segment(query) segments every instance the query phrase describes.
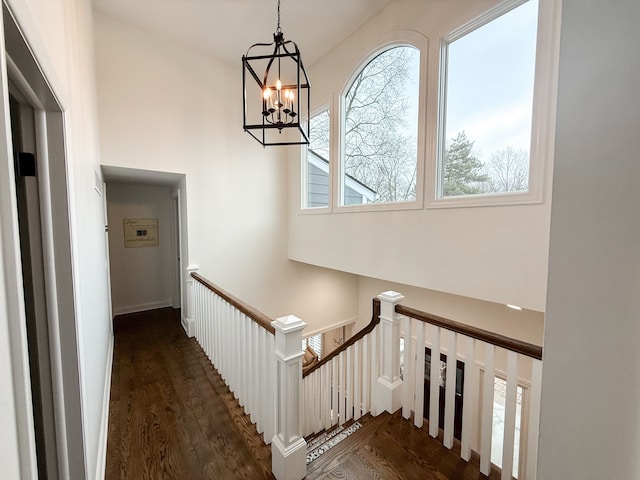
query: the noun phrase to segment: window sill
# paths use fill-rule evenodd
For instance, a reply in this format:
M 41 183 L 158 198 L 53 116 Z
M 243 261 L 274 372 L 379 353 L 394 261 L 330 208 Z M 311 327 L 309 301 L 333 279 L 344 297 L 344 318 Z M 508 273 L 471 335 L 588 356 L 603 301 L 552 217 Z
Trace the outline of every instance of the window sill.
M 531 192 L 515 192 L 513 193 L 487 194 L 454 196 L 435 199 L 428 202 L 426 207 L 427 209 L 450 208 L 463 208 L 480 207 L 503 206 L 511 206 L 531 204 L 539 204 L 543 203 L 542 195 Z
M 335 208 L 335 213 L 371 212 L 380 211 L 390 211 L 413 210 L 419 210 L 424 208 L 421 201 L 414 201 L 412 202 L 382 203 L 374 203 L 351 205 L 342 205 Z

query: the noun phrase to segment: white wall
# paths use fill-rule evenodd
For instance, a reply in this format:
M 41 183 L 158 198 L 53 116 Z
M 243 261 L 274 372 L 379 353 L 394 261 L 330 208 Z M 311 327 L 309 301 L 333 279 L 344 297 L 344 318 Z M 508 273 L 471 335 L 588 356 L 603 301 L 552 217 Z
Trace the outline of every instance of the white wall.
M 463 323 L 538 345 L 542 345 L 544 324 L 544 317 L 542 313 L 528 310 L 516 311 L 503 304 L 498 304 L 410 286 L 371 278 L 361 277 L 359 284 L 360 311 L 358 325 L 355 329 L 359 330 L 371 320 L 372 308 L 372 299 L 384 291 L 391 290 L 402 293 L 405 297 L 401 304 Z
M 76 453 L 75 458 L 86 458 L 86 465 L 74 466 L 71 473 L 74 478 L 95 477 L 99 467 L 103 435 L 102 422 L 105 403 L 105 385 L 110 364 L 111 326 L 108 305 L 103 208 L 102 198 L 94 189 L 94 173 L 99 164 L 98 154 L 91 9 L 89 0 L 7 0 L 8 4 L 51 86 L 66 112 L 65 121 L 69 198 L 71 213 L 71 228 L 76 319 L 75 326 L 78 341 L 81 408 L 67 416 L 67 422 L 80 425 L 79 430 L 83 432 L 84 456 Z M 11 471 L 12 460 L 3 458 L 3 470 Z M 4 442 L 12 443 L 12 438 L 3 434 L 0 449 L 5 450 Z M 3 392 L 11 392 L 13 387 L 3 382 L 0 388 Z M 73 322 L 74 318 L 64 318 L 64 322 Z M 69 288 L 60 284 L 59 289 Z
M 294 313 L 307 321 L 309 330 L 357 316 L 357 277 L 350 275 L 289 261 L 287 257 L 287 149 L 263 148 L 242 130 L 241 64 L 224 64 L 208 54 L 180 46 L 168 38 L 147 32 L 97 11 L 95 27 L 102 162 L 109 165 L 186 174 L 189 263 L 199 265 L 205 277 L 272 317 Z
M 107 198 L 109 233 L 109 252 L 113 315 L 164 307 L 172 305 L 172 237 L 171 213 L 172 203 L 169 187 L 108 183 L 107 188 Z M 152 218 L 158 219 L 159 245 L 154 247 L 125 248 L 124 242 L 123 219 Z
M 300 196 L 300 153 L 292 152 L 290 166 L 291 207 L 289 229 L 289 258 L 312 264 L 428 289 L 499 303 L 510 303 L 541 312 L 545 309 L 550 202 L 550 188 L 544 190 L 542 203 L 533 205 L 367 212 L 343 212 L 331 214 L 301 214 L 299 210 Z M 440 39 L 479 14 L 496 2 L 466 0 L 453 2 L 434 2 L 394 1 L 323 59 L 309 68 L 313 86 L 312 109 L 329 103 L 336 113 L 339 97 L 353 72 L 366 57 L 396 32 L 409 30 L 427 37 L 429 44 L 426 54 L 428 64 L 426 105 L 427 121 L 422 127 L 429 135 L 424 153 L 428 163 L 433 163 L 438 80 Z M 541 161 L 549 167 L 552 159 L 543 154 Z M 547 168 L 545 178 L 549 187 L 551 169 Z M 425 183 L 435 182 L 432 174 L 427 174 Z
M 638 355 L 640 340 L 640 218 L 638 214 L 640 203 L 640 147 L 638 141 L 640 126 L 640 98 L 637 81 L 640 77 L 639 31 L 640 2 L 628 0 L 611 3 L 591 0 L 563 0 L 559 90 L 550 249 L 547 314 L 545 332 L 540 445 L 538 467 L 540 480 L 571 479 L 640 479 L 640 373 Z

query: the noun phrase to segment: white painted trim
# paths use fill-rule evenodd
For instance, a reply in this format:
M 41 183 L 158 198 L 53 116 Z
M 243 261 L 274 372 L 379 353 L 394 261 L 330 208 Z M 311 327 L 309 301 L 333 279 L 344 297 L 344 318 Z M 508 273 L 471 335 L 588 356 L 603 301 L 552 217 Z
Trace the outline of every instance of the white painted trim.
M 0 89 L 0 265 L 2 269 L 0 307 L 0 313 L 4 317 L 0 324 L 4 328 L 0 334 L 2 338 L 6 337 L 10 352 L 9 372 L 2 371 L 3 377 L 3 385 L 12 382 L 11 398 L 3 397 L 3 412 L 0 418 L 3 422 L 14 417 L 15 431 L 5 433 L 10 440 L 15 434 L 16 443 L 15 452 L 8 448 L 2 453 L 3 471 L 10 473 L 17 473 L 24 478 L 37 478 L 37 467 L 28 357 L 25 311 L 19 242 L 14 169 L 9 112 L 7 61 L 5 42 L 5 33 L 2 20 L 0 24 L 0 81 L 3 88 Z
M 358 318 L 351 318 L 353 319 L 348 319 L 326 326 L 317 329 L 309 332 L 305 331 L 303 335 L 303 339 L 304 339 L 323 333 L 342 327 L 355 324 Z
M 116 307 L 114 309 L 114 316 L 126 314 L 161 308 L 168 307 L 172 307 L 172 299 L 167 299 L 162 301 L 143 303 L 139 304 Z
M 425 173 L 427 161 L 426 149 L 427 141 L 425 125 L 433 122 L 427 122 L 426 110 L 427 96 L 427 84 L 429 57 L 429 39 L 420 33 L 412 30 L 398 30 L 383 35 L 381 41 L 372 48 L 360 55 L 361 61 L 354 69 L 341 89 L 337 99 L 336 120 L 336 141 L 331 143 L 335 146 L 331 152 L 337 154 L 332 158 L 336 158 L 333 179 L 336 186 L 333 199 L 335 212 L 387 211 L 394 210 L 409 210 L 424 209 Z M 357 205 L 343 205 L 344 193 L 344 167 L 343 163 L 344 141 L 343 135 L 344 125 L 344 99 L 348 91 L 359 74 L 374 58 L 392 48 L 406 46 L 417 48 L 420 55 L 419 63 L 418 112 L 417 127 L 416 174 L 416 199 L 412 201 L 383 203 L 369 203 Z
M 190 338 L 195 336 L 195 318 L 190 318 L 187 316 L 183 314 L 181 320 L 181 324 L 183 329 L 188 337 Z
M 300 200 L 298 212 L 306 214 L 313 213 L 330 213 L 332 210 L 332 199 L 333 177 L 331 173 L 331 157 L 333 152 L 331 139 L 333 138 L 333 125 L 335 121 L 331 114 L 333 102 L 328 102 L 309 112 L 310 119 L 327 111 L 329 115 L 330 142 L 329 143 L 329 166 L 327 166 L 327 172 L 329 176 L 328 183 L 328 206 L 307 207 L 308 195 L 308 145 L 302 145 L 300 151 Z
M 504 192 L 446 197 L 439 197 L 438 186 L 440 176 L 443 141 L 439 136 L 445 113 L 443 85 L 446 85 L 446 45 L 477 29 L 526 2 L 528 0 L 506 0 L 452 31 L 439 45 L 439 66 L 431 65 L 433 71 L 439 72 L 436 77 L 437 100 L 432 103 L 438 106 L 436 131 L 434 138 L 437 145 L 434 163 L 428 167 L 431 180 L 427 185 L 427 208 L 492 207 L 490 206 L 539 204 L 545 202 L 545 189 L 550 188 L 550 175 L 553 168 L 553 160 L 555 144 L 555 132 L 560 36 L 561 0 L 539 0 L 533 99 L 532 112 L 529 183 L 528 192 Z
M 97 456 L 95 480 L 104 480 L 106 471 L 106 457 L 107 451 L 108 429 L 110 402 L 111 380 L 113 363 L 114 343 L 114 336 L 111 335 L 106 361 L 105 378 L 104 384 L 101 423 L 99 441 Z

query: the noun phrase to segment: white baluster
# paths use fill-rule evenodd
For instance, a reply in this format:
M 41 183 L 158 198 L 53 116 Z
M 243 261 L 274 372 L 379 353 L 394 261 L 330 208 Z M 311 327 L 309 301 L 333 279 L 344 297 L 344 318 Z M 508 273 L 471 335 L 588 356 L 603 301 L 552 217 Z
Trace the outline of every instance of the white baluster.
M 453 447 L 455 400 L 456 378 L 457 368 L 457 357 L 456 353 L 457 345 L 457 334 L 452 331 L 448 332 L 449 339 L 447 347 L 447 359 L 445 395 L 445 401 L 444 446 L 450 449 Z
M 402 391 L 402 417 L 409 420 L 411 413 L 411 408 L 414 402 L 414 398 L 411 394 L 411 378 L 413 378 L 411 374 L 414 361 L 412 335 L 412 319 L 405 316 L 400 316 L 402 331 L 404 335 L 404 351 L 403 360 L 404 364 L 403 368 Z
M 370 411 L 370 386 L 371 370 L 370 366 L 371 364 L 370 359 L 371 355 L 370 350 L 370 344 L 369 340 L 372 334 L 369 334 L 362 339 L 362 381 L 363 385 L 362 390 L 362 411 L 363 415 Z
M 270 444 L 276 433 L 276 415 L 275 396 L 276 374 L 277 367 L 276 364 L 276 359 L 272 352 L 275 350 L 275 336 L 269 333 L 265 338 L 266 344 L 265 369 L 266 389 L 266 397 L 261 400 L 265 403 L 266 414 L 265 415 L 265 434 L 264 432 L 265 443 Z
M 263 328 L 258 328 L 256 338 L 256 353 L 257 364 L 255 370 L 255 382 L 257 393 L 257 399 L 258 421 L 256 425 L 258 433 L 263 433 L 265 429 L 264 424 L 266 419 L 264 407 L 265 403 L 263 400 L 266 396 L 264 385 L 264 379 L 265 377 L 263 369 L 264 363 L 264 337 L 268 332 Z
M 540 411 L 541 386 L 542 376 L 542 361 L 536 360 L 532 360 L 531 375 L 531 385 L 528 397 L 529 403 L 528 407 L 529 415 L 527 424 L 528 428 L 525 476 L 524 478 L 531 480 L 535 479 L 537 475 L 538 439 L 539 433 Z
M 339 370 L 338 374 L 339 376 L 338 384 L 339 382 L 339 398 L 338 402 L 339 424 L 343 425 L 345 421 L 346 411 L 346 386 L 345 363 L 345 352 L 343 351 L 338 356 Z
M 431 335 L 430 333 L 431 341 L 430 386 L 429 421 L 429 433 L 433 438 L 437 437 L 439 428 L 439 409 L 440 389 L 439 385 L 440 371 L 440 328 L 430 324 Z
M 475 339 L 466 336 L 464 388 L 464 397 L 462 419 L 461 452 L 461 458 L 466 461 L 469 461 L 471 457 L 471 442 L 474 437 L 476 420 L 475 410 L 478 400 L 478 371 L 475 365 Z
M 331 396 L 330 377 L 331 369 L 330 364 L 325 364 L 322 368 L 322 428 L 326 429 L 331 426 Z
M 338 415 L 340 411 L 339 407 L 340 403 L 340 397 L 339 393 L 340 387 L 340 376 L 338 372 L 340 365 L 337 357 L 331 358 L 331 390 L 332 394 L 331 403 L 331 409 L 332 413 L 331 418 L 331 425 L 335 425 L 338 421 Z
M 505 400 L 505 415 L 503 437 L 502 476 L 501 480 L 511 480 L 514 460 L 514 442 L 516 422 L 517 382 L 518 383 L 517 373 L 518 359 L 518 354 L 512 351 L 508 351 L 507 362 L 507 374 Z
M 372 335 L 370 349 L 371 347 L 370 364 L 370 370 L 371 374 L 370 381 L 370 409 L 372 416 L 378 416 L 381 412 L 375 399 L 377 384 L 377 380 L 379 377 L 379 333 L 379 325 L 374 328 Z
M 415 380 L 414 379 L 415 391 L 414 418 L 414 425 L 419 428 L 422 428 L 423 424 L 424 408 L 424 386 L 425 340 L 424 331 L 426 326 L 423 322 L 419 321 L 416 324 L 416 357 Z
M 480 471 L 485 475 L 490 474 L 491 456 L 492 430 L 494 393 L 495 373 L 495 347 L 487 343 L 485 346 L 485 363 L 483 385 L 481 423 L 481 441 L 480 464 Z
M 346 385 L 346 396 L 345 421 L 351 420 L 353 417 L 353 356 L 352 347 L 348 347 L 346 351 L 345 367 Z
M 353 372 L 354 378 L 353 382 L 354 386 L 353 394 L 354 402 L 354 420 L 358 420 L 362 414 L 362 402 L 361 398 L 362 388 L 362 372 L 361 351 L 360 346 L 362 341 L 358 341 L 353 345 L 354 359 L 354 365 Z

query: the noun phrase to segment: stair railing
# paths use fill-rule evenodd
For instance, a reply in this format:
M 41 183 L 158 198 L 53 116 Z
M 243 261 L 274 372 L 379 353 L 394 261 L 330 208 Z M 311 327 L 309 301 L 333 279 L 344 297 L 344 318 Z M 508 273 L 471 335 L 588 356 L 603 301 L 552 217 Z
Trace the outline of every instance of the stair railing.
M 494 386 L 497 364 L 506 369 L 506 384 L 504 426 L 502 442 L 502 480 L 511 480 L 515 455 L 519 456 L 518 479 L 536 479 L 542 360 L 542 347 L 423 312 L 398 304 L 401 298 L 396 297 L 392 304 L 395 322 L 400 323 L 404 341 L 404 363 L 401 402 L 403 418 L 409 419 L 412 414 L 416 427 L 422 427 L 423 417 L 425 374 L 430 378 L 428 423 L 430 436 L 437 437 L 439 433 L 441 389 L 440 381 L 444 379 L 444 420 L 443 445 L 451 449 L 454 444 L 454 420 L 457 392 L 456 375 L 447 372 L 457 372 L 459 360 L 464 363 L 464 373 L 460 454 L 467 462 L 471 457 L 472 450 L 480 454 L 480 472 L 486 475 L 490 474 L 493 430 Z M 519 385 L 519 375 L 530 378 L 529 384 L 523 388 L 523 395 L 520 437 L 516 440 L 517 389 Z M 430 372 L 425 372 L 425 347 L 430 349 Z M 446 355 L 446 373 L 441 375 L 441 358 Z M 514 453 L 514 445 L 520 446 Z
M 270 318 L 236 298 L 193 271 L 190 276 L 195 280 L 193 284 L 194 336 L 209 359 L 256 427 L 259 434 L 263 434 L 265 443 L 269 444 L 275 434 L 275 382 L 276 360 L 274 355 L 275 331 Z
M 423 427 L 425 370 L 425 347 L 431 351 L 429 378 L 439 380 L 429 382 L 429 434 L 436 438 L 440 433 L 441 357 L 446 355 L 446 372 L 456 372 L 459 360 L 464 363 L 464 393 L 461 416 L 460 456 L 468 462 L 473 451 L 479 453 L 481 474 L 489 475 L 491 468 L 494 388 L 497 366 L 506 368 L 506 385 L 502 467 L 502 480 L 510 480 L 513 466 L 516 425 L 516 398 L 520 374 L 531 379 L 524 392 L 521 434 L 519 441 L 519 479 L 534 480 L 536 476 L 542 359 L 541 347 L 420 311 L 400 304 L 404 297 L 396 292 L 383 292 L 373 302 L 373 317 L 370 324 L 303 374 L 301 340 L 305 323 L 294 316 L 282 317 L 274 321 L 211 283 L 191 268 L 188 289 L 187 331 L 192 333 L 268 444 L 272 441 L 272 469 L 277 480 L 298 480 L 304 478 L 306 444 L 303 437 L 370 413 L 375 416 L 385 410 L 392 414 L 402 407 L 403 418 L 412 419 L 417 427 Z M 444 447 L 454 447 L 454 419 L 456 407 L 456 376 L 444 373 L 444 426 L 442 436 Z M 404 337 L 404 351 L 401 358 L 400 337 Z
M 536 479 L 542 359 L 542 347 L 423 312 L 400 304 L 404 297 L 396 292 L 384 292 L 374 299 L 372 321 L 368 326 L 304 374 L 302 389 L 303 435 L 308 435 L 361 416 L 369 412 L 374 416 L 383 411 L 393 413 L 402 408 L 403 418 L 411 419 L 419 429 L 423 426 L 425 378 L 439 379 L 430 383 L 428 424 L 429 434 L 434 437 L 442 436 L 444 447 L 454 448 L 454 423 L 456 412 L 456 375 L 441 374 L 441 358 L 446 357 L 446 372 L 457 372 L 459 361 L 464 363 L 463 400 L 461 410 L 461 431 L 459 445 L 461 458 L 468 461 L 474 451 L 480 456 L 480 471 L 487 476 L 490 472 L 493 431 L 494 382 L 498 365 L 506 370 L 505 419 L 504 423 L 502 463 L 502 478 L 511 480 L 516 440 L 516 397 L 520 374 L 529 379 L 523 390 L 521 432 L 516 453 L 519 458 L 518 479 Z M 430 371 L 425 372 L 426 347 L 431 351 Z M 440 410 L 444 411 L 444 429 L 440 429 Z M 444 384 L 443 404 L 441 409 L 441 377 Z M 404 352 L 400 352 L 401 336 L 404 341 Z
M 188 310 L 185 326 L 188 335 L 194 336 L 239 403 L 255 425 L 258 433 L 263 435 L 264 443 L 271 444 L 272 462 L 272 473 L 277 480 L 301 480 L 306 474 L 306 443 L 300 432 L 300 395 L 303 353 L 301 349 L 302 331 L 307 324 L 293 315 L 272 319 L 225 291 L 197 273 L 198 267 L 194 265 L 188 268 Z
M 378 352 L 380 300 L 376 298 L 373 302 L 373 314 L 371 322 L 362 330 L 353 336 L 311 368 L 303 373 L 302 392 L 302 429 L 304 437 L 350 420 L 357 420 L 362 416 L 371 412 L 373 387 L 379 375 Z

